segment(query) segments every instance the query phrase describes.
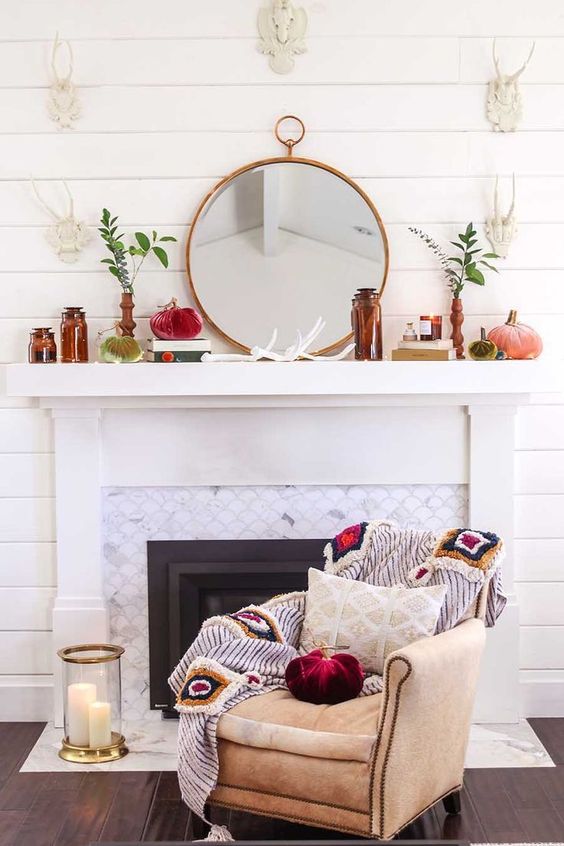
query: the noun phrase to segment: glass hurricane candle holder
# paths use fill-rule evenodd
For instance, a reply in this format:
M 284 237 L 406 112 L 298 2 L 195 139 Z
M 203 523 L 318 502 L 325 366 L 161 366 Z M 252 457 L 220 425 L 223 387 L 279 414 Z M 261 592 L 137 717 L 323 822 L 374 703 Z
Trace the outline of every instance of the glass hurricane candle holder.
M 63 759 L 77 763 L 101 763 L 119 759 L 128 752 L 121 729 L 121 657 L 125 651 L 122 647 L 105 644 L 89 644 L 62 648 L 57 653 L 63 662 L 64 737 L 59 755 Z

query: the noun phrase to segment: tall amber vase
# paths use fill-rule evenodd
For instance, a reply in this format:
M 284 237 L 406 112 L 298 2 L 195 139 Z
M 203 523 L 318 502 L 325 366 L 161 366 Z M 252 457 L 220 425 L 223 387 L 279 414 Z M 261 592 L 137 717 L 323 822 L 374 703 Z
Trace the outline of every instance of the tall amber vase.
M 452 327 L 452 332 L 451 337 L 456 354 L 457 359 L 464 359 L 464 337 L 462 333 L 462 326 L 464 321 L 463 306 L 461 298 L 456 297 L 452 299 L 451 308 L 450 320 Z
M 122 314 L 122 318 L 119 324 L 119 327 L 123 336 L 134 337 L 134 331 L 136 327 L 136 323 L 133 319 L 134 302 L 132 293 L 122 292 L 120 306 Z

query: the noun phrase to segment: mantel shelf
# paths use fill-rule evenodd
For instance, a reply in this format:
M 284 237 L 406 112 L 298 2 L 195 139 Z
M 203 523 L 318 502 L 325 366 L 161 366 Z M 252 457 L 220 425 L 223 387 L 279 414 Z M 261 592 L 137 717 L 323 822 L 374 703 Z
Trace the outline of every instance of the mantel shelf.
M 541 359 L 536 361 L 476 362 L 381 362 L 209 363 L 155 364 L 147 363 L 112 365 L 95 363 L 38 365 L 6 364 L 7 395 L 15 397 L 39 397 L 48 405 L 56 398 L 73 398 L 64 405 L 79 405 L 94 398 L 202 398 L 323 398 L 418 397 L 484 397 L 491 401 L 496 397 L 537 393 L 554 393 L 564 391 L 564 367 L 562 362 Z

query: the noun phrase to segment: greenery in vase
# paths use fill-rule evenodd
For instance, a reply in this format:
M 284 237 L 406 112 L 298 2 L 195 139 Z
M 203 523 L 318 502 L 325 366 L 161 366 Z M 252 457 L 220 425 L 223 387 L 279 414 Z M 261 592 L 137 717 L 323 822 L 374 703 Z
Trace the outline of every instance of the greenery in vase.
M 486 252 L 481 248 L 476 246 L 478 242 L 473 223 L 468 223 L 465 232 L 458 235 L 458 240 L 449 242 L 461 253 L 456 255 L 449 256 L 428 234 L 416 227 L 409 227 L 409 231 L 421 239 L 431 250 L 437 258 L 446 277 L 448 286 L 452 293 L 453 298 L 459 298 L 466 283 L 470 282 L 482 286 L 486 283 L 485 276 L 479 265 L 483 266 L 497 273 L 498 269 L 487 260 L 500 258 L 496 253 Z
M 164 242 L 176 242 L 176 238 L 172 236 L 159 237 L 157 232 L 153 230 L 151 237 L 142 232 L 135 232 L 135 242 L 127 247 L 123 241 L 124 234 L 116 234 L 118 230 L 118 216 L 112 217 L 108 209 L 103 209 L 99 231 L 108 249 L 113 257 L 100 260 L 107 265 L 110 273 L 118 279 L 124 293 L 134 294 L 134 284 L 137 276 L 147 256 L 151 253 L 160 261 L 164 268 L 168 267 L 169 262 L 167 252 L 160 244 Z

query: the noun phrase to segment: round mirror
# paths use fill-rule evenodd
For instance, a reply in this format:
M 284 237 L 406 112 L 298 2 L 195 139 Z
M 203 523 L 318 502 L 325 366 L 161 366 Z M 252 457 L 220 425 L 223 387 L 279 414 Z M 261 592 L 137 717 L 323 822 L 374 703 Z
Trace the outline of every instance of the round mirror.
M 321 163 L 299 158 L 277 158 L 255 163 L 241 169 L 220 182 L 202 202 L 192 225 L 187 250 L 187 264 L 190 287 L 203 316 L 225 338 L 247 352 L 251 346 L 266 344 L 274 328 L 278 329 L 277 348 L 283 349 L 294 342 L 297 330 L 306 333 L 321 316 L 327 323 L 317 343 L 320 353 L 335 349 L 351 337 L 351 300 L 357 288 L 384 288 L 388 269 L 388 247 L 385 232 L 377 210 L 363 191 L 345 175 Z

